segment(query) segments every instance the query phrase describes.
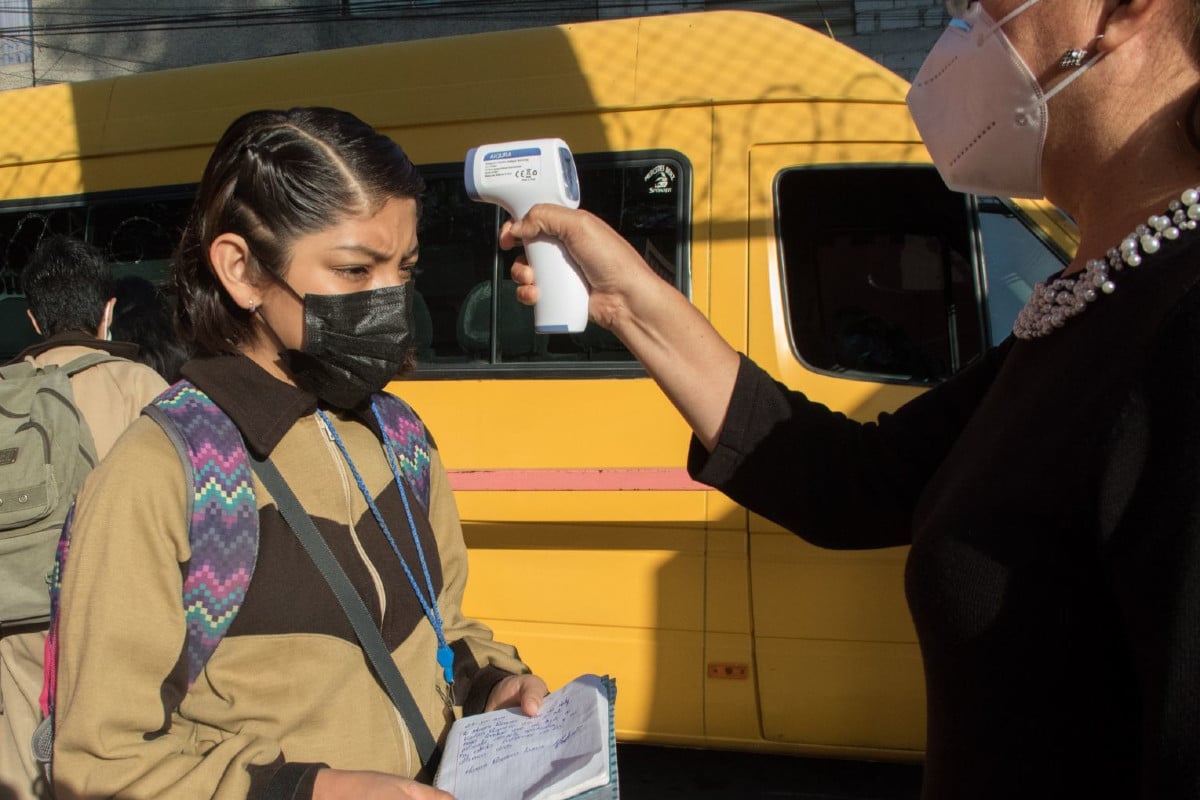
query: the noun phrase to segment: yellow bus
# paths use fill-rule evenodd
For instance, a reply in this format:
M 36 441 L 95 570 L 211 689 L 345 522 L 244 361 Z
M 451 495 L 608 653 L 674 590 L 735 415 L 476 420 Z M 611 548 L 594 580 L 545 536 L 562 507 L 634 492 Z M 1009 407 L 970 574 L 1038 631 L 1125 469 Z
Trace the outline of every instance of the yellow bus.
M 234 117 L 252 108 L 319 104 L 348 108 L 400 142 L 426 174 L 418 287 L 421 366 L 412 380 L 392 386 L 426 419 L 452 472 L 472 561 L 466 611 L 486 621 L 554 686 L 585 672 L 609 673 L 618 679 L 617 734 L 626 741 L 870 758 L 919 759 L 924 745 L 922 664 L 902 591 L 903 549 L 835 553 L 813 547 L 686 477 L 687 427 L 616 339 L 594 328 L 577 335 L 534 336 L 530 310 L 516 303 L 497 235 L 501 211 L 469 201 L 462 186 L 462 160 L 469 147 L 488 142 L 559 135 L 577 155 L 584 204 L 621 229 L 662 277 L 687 294 L 729 341 L 787 384 L 856 419 L 873 419 L 961 368 L 1006 334 L 1033 281 L 1059 268 L 1076 243 L 1073 225 L 1050 205 L 950 193 L 933 170 L 904 105 L 907 83 L 867 58 L 807 28 L 770 16 L 735 11 L 618 20 L 329 51 L 0 93 L 0 334 L 0 351 L 14 353 L 26 331 L 15 274 L 45 230 L 77 234 L 103 246 L 121 272 L 161 279 L 193 189 L 215 140 Z

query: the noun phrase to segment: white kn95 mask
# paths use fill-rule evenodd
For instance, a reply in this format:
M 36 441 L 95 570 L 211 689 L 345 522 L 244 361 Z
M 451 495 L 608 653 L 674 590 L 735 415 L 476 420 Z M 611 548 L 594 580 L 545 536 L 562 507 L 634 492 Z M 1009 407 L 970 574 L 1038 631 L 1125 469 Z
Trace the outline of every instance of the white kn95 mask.
M 973 2 L 961 16 L 953 19 L 931 50 L 913 82 L 907 97 L 908 108 L 938 171 L 949 188 L 968 193 L 1017 197 L 1042 197 L 1042 156 L 1048 123 L 1048 101 L 1091 67 L 1101 57 L 1098 53 L 1046 93 L 1000 27 L 1039 1 L 1029 0 L 998 21 L 992 19 L 979 2 Z

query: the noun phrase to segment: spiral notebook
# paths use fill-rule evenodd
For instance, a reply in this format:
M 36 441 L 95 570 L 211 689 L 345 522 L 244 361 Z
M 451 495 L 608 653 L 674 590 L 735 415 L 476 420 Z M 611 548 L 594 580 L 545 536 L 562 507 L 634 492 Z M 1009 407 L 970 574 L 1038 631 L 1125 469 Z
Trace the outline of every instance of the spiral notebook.
M 527 717 L 517 709 L 506 709 L 459 719 L 450 730 L 434 785 L 461 800 L 620 800 L 614 723 L 615 683 L 609 676 L 583 675 L 547 696 L 537 717 Z

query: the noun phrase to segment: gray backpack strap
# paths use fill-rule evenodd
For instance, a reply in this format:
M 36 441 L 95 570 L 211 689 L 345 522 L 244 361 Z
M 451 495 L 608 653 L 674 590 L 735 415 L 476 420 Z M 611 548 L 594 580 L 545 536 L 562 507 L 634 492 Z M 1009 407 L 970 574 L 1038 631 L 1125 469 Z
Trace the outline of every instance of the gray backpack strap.
M 326 581 L 350 622 L 375 674 L 407 726 L 424 768 L 430 776 L 434 774 L 441 756 L 436 740 L 402 676 L 394 662 L 388 648 L 364 603 L 313 522 L 270 458 L 260 460 L 251 456 L 252 467 L 274 499 L 277 508 Z
M 129 362 L 128 359 L 102 352 L 84 354 L 59 367 L 66 373 L 69 378 L 85 370 L 103 363 L 120 362 Z

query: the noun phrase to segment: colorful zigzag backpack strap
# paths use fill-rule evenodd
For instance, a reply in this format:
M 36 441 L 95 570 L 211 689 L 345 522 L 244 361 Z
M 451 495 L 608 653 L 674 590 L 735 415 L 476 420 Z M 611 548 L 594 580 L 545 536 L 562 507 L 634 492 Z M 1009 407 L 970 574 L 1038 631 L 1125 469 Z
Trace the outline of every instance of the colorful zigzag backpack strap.
M 383 434 L 394 453 L 402 473 L 424 508 L 428 511 L 430 488 L 429 476 L 431 448 L 424 425 L 409 405 L 399 398 L 386 392 L 373 394 L 373 401 L 379 412 L 383 425 Z
M 245 597 L 256 563 L 259 538 L 259 518 L 248 454 L 242 436 L 230 418 L 201 390 L 185 379 L 168 388 L 143 412 L 158 422 L 179 451 L 192 493 L 189 539 L 192 554 L 184 580 L 182 601 L 186 620 L 187 688 L 191 687 L 228 630 Z

